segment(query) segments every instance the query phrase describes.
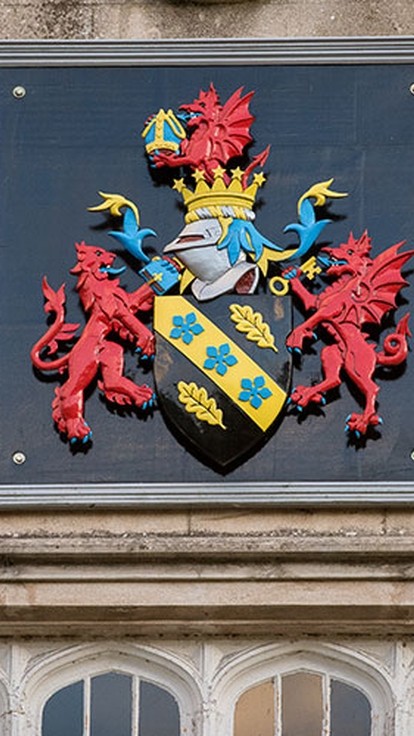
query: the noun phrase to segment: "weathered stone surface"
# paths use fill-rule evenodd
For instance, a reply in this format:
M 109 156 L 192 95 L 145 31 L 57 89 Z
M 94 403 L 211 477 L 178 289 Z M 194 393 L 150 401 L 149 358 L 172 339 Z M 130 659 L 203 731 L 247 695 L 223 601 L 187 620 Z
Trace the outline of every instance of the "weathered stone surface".
M 412 34 L 414 25 L 411 4 L 405 0 L 397 0 L 391 4 L 385 0 L 372 0 L 365 2 L 350 0 L 339 3 L 335 0 L 298 0 L 294 3 L 283 0 L 246 0 L 242 2 L 213 0 L 194 2 L 178 0 L 118 0 L 114 3 L 107 0 L 50 0 L 43 2 L 36 0 L 0 1 L 2 21 L 1 37 L 5 39 L 18 38 L 129 38 L 158 39 L 162 38 L 257 37 L 370 35 Z
M 92 537 L 96 535 L 126 535 L 144 533 L 186 533 L 189 528 L 189 514 L 182 512 L 144 512 L 140 513 L 124 512 L 95 512 L 91 514 L 87 512 L 60 513 L 54 512 L 33 512 L 29 514 L 4 513 L 0 515 L 0 538 L 4 535 L 11 536 L 67 536 L 69 531 L 77 534 L 85 534 Z
M 43 3 L 34 1 L 22 4 L 14 3 L 0 3 L 0 12 L 2 20 L 1 29 L 1 39 L 34 39 L 47 38 L 51 39 L 70 38 L 86 39 L 93 36 L 93 8 L 87 4 L 79 3 L 74 0 L 62 0 L 58 2 L 51 2 Z
M 240 540 L 253 534 L 268 538 L 290 536 L 297 538 L 352 538 L 361 536 L 381 539 L 410 537 L 414 530 L 414 519 L 410 510 L 322 510 L 303 510 L 271 509 L 255 510 L 217 509 L 213 510 L 173 511 L 98 511 L 94 510 L 78 511 L 30 511 L 22 512 L 4 511 L 0 516 L 0 539 L 36 536 L 66 537 L 71 533 L 88 537 L 125 534 L 125 538 L 142 534 L 187 534 L 197 536 L 207 536 L 223 537 L 227 535 L 236 536 Z
M 119 27 L 110 24 L 113 33 L 115 27 L 117 37 L 138 38 L 187 37 L 191 38 L 222 37 L 332 36 L 351 35 L 386 35 L 411 33 L 413 26 L 412 16 L 409 6 L 403 2 L 391 5 L 385 2 L 362 3 L 355 0 L 339 4 L 334 0 L 314 0 L 310 2 L 264 2 L 218 3 L 208 4 L 164 2 L 159 1 L 150 3 L 122 3 L 120 9 L 112 4 L 110 11 L 114 20 L 118 17 Z M 100 37 L 112 37 L 105 29 L 105 19 L 98 8 L 95 13 L 95 33 Z
M 187 517 L 170 516 L 170 531 L 165 523 L 166 515 L 160 515 L 158 529 L 153 515 L 130 514 L 135 523 L 127 522 L 124 513 L 111 523 L 110 514 L 86 513 L 80 534 L 78 515 L 60 514 L 57 525 L 46 514 L 34 520 L 30 515 L 8 515 L 9 533 L 5 522 L 0 544 L 0 634 L 7 636 L 26 633 L 114 633 L 139 635 L 257 633 L 257 627 L 263 626 L 265 634 L 342 633 L 397 633 L 414 631 L 414 548 L 412 532 L 400 534 L 402 518 L 388 530 L 385 513 L 381 523 L 367 513 L 365 528 L 360 527 L 363 514 L 337 514 L 336 529 L 318 528 L 312 522 L 313 514 L 296 512 L 295 526 L 288 527 L 286 514 L 271 513 L 274 528 L 258 531 L 258 517 L 251 519 L 252 532 L 237 531 L 241 514 L 227 514 L 226 531 L 183 532 Z M 144 519 L 152 531 L 143 531 Z

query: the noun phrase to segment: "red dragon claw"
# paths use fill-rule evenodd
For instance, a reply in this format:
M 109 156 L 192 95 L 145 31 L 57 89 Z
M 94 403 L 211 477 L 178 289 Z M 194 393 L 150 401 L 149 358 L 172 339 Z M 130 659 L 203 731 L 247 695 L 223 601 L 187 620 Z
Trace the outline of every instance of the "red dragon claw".
M 353 413 L 348 416 L 346 420 L 346 432 L 353 432 L 358 439 L 367 433 L 369 426 L 376 427 L 383 424 L 383 419 L 374 412 L 369 413 Z
M 314 403 L 322 405 L 322 406 L 326 404 L 326 399 L 324 393 L 320 391 L 317 387 L 309 386 L 310 387 L 303 386 L 299 386 L 293 390 L 290 397 L 292 404 L 302 408 L 306 408 L 309 404 Z
M 302 274 L 302 272 L 300 268 L 295 266 L 290 266 L 282 271 L 282 277 L 288 280 L 291 280 L 295 278 L 299 278 Z
M 65 434 L 66 434 L 71 444 L 74 444 L 78 442 L 85 444 L 92 438 L 92 432 L 90 428 L 86 422 L 82 419 L 77 418 L 73 420 L 68 420 L 65 422 L 66 426 Z
M 171 163 L 171 152 L 164 151 L 160 151 L 153 154 L 151 158 L 151 164 L 157 168 L 160 168 L 167 165 Z
M 314 341 L 314 329 L 304 324 L 299 326 L 292 331 L 286 340 L 286 346 L 289 352 L 303 350 L 304 341 L 308 339 Z

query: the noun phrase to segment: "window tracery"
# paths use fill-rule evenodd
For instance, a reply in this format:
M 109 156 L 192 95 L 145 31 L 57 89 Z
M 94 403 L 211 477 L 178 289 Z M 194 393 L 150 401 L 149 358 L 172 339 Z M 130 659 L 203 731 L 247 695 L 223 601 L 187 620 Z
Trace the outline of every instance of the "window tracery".
M 226 663 L 216 674 L 216 701 L 232 703 L 230 708 L 218 714 L 217 731 L 233 736 L 257 736 L 257 719 L 251 735 L 248 729 L 248 712 L 253 707 L 248 701 L 262 698 L 259 689 L 262 684 L 264 702 L 260 707 L 265 713 L 261 736 L 308 736 L 306 728 L 301 723 L 313 722 L 315 730 L 310 733 L 319 733 L 323 736 L 343 736 L 341 731 L 342 707 L 349 707 L 349 699 L 353 697 L 359 713 L 353 736 L 388 736 L 392 733 L 394 718 L 393 697 L 387 674 L 367 656 L 356 650 L 341 646 L 307 642 L 302 645 L 295 644 L 287 645 L 275 644 L 259 646 L 241 652 Z M 301 713 L 307 716 L 299 720 L 299 686 L 302 690 Z M 243 696 L 247 699 L 243 706 Z
M 272 736 L 310 736 L 317 733 L 323 736 L 361 736 L 372 736 L 372 709 L 368 698 L 360 690 L 325 673 L 302 671 L 275 677 L 251 688 L 244 692 L 236 703 L 233 736 Z
M 356 702 L 358 715 L 351 719 L 353 736 L 411 736 L 413 725 L 408 716 L 401 717 L 403 700 L 400 691 L 410 687 L 408 652 L 403 677 L 398 652 L 405 651 L 395 644 L 369 653 L 369 646 L 325 644 L 312 640 L 287 644 L 280 640 L 270 644 L 240 642 L 228 640 L 186 641 L 167 642 L 165 646 L 128 641 L 70 645 L 39 643 L 10 645 L 14 654 L 5 670 L 7 706 L 0 686 L 0 709 L 4 700 L 4 723 L 0 720 L 2 736 L 112 736 L 114 718 L 117 725 L 116 736 L 218 736 L 257 736 L 257 718 L 249 721 L 249 710 L 263 712 L 260 736 L 309 736 L 297 715 L 303 713 L 302 723 L 313 724 L 312 736 L 350 736 L 341 726 L 341 707 L 348 717 Z M 56 732 L 56 707 L 70 712 L 72 720 L 69 731 Z M 168 721 L 170 727 L 166 734 L 151 722 L 151 712 L 161 713 L 164 706 L 170 714 L 160 719 Z M 256 706 L 264 692 L 265 705 Z M 114 701 L 122 704 L 119 710 L 109 704 Z M 157 697 L 165 698 L 160 707 Z M 395 655 L 390 660 L 390 646 Z M 105 706 L 100 712 L 99 700 Z
M 80 736 L 106 736 L 104 729 L 108 730 L 107 736 L 112 734 L 111 729 L 116 721 L 116 736 L 177 736 L 181 731 L 193 734 L 192 725 L 200 701 L 196 675 L 180 656 L 174 657 L 153 647 L 122 643 L 104 643 L 92 645 L 81 645 L 52 651 L 42 660 L 37 659 L 35 666 L 29 668 L 22 682 L 22 697 L 27 703 L 27 724 L 39 736 L 78 736 L 77 729 Z M 59 734 L 56 730 L 56 723 L 63 718 L 62 713 L 71 714 L 72 728 Z M 172 725 L 168 733 L 163 734 L 161 724 L 157 723 L 156 714 L 161 711 Z
M 116 672 L 107 672 L 68 685 L 52 695 L 45 704 L 42 715 L 42 736 L 180 736 L 180 715 L 177 701 L 169 692 L 155 684 L 141 679 L 135 675 L 128 675 Z

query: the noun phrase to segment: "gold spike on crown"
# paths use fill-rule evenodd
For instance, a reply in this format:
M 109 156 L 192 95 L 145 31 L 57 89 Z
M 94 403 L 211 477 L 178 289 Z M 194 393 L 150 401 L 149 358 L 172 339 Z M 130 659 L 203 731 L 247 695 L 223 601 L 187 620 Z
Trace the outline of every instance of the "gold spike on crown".
M 231 172 L 231 180 L 226 184 L 225 179 L 226 170 L 219 165 L 213 172 L 214 180 L 212 184 L 206 181 L 204 172 L 198 168 L 193 174 L 196 184 L 194 191 L 190 189 L 185 185 L 183 178 L 174 181 L 173 188 L 181 194 L 187 211 L 185 219 L 187 223 L 210 217 L 236 217 L 242 219 L 254 219 L 253 207 L 258 190 L 264 183 L 266 179 L 263 173 L 257 173 L 253 175 L 253 180 L 250 185 L 244 188 L 242 181 L 245 172 L 239 166 Z

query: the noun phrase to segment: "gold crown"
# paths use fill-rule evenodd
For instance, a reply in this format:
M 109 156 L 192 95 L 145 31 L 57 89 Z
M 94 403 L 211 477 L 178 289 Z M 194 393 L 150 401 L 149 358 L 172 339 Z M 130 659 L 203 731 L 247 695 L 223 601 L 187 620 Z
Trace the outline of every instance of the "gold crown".
M 258 189 L 263 185 L 266 179 L 263 173 L 257 173 L 253 175 L 253 180 L 249 186 L 243 188 L 243 179 L 245 172 L 239 167 L 231 171 L 231 177 L 229 183 L 225 181 L 226 171 L 223 167 L 219 166 L 213 170 L 214 182 L 211 184 L 206 181 L 205 173 L 198 168 L 193 174 L 196 184 L 194 191 L 190 189 L 185 185 L 183 178 L 174 181 L 173 188 L 182 195 L 187 211 L 185 219 L 187 223 L 210 216 L 215 217 L 231 216 L 243 219 L 250 219 L 253 215 L 252 211 Z

